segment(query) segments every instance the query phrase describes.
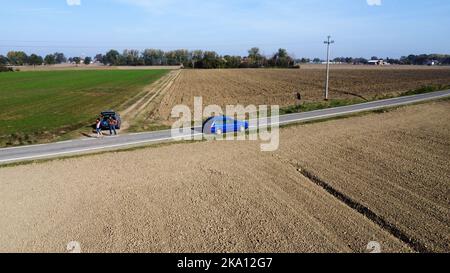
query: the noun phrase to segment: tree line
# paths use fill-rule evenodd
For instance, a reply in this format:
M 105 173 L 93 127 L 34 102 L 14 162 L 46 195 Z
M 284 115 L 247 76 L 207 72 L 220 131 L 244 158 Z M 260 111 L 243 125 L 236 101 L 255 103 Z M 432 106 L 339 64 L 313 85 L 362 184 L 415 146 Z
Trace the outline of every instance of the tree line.
M 170 51 L 165 51 L 158 49 L 147 49 L 141 52 L 137 50 L 124 50 L 122 54 L 115 50 L 111 50 L 105 54 L 99 54 L 93 58 L 97 61 L 106 65 L 129 65 L 133 66 L 140 65 L 146 65 L 150 66 L 159 65 L 182 65 L 185 67 L 203 69 L 228 68 L 253 68 L 268 67 L 291 68 L 295 67 L 295 60 L 289 55 L 285 49 L 280 49 L 270 57 L 263 56 L 259 48 L 254 47 L 248 51 L 248 56 L 224 55 L 223 56 L 214 51 L 195 50 L 191 51 L 183 49 Z
M 9 51 L 6 56 L 0 55 L 0 65 L 12 65 L 16 66 L 29 65 L 40 65 L 45 64 L 49 65 L 56 64 L 66 63 L 67 59 L 63 53 L 57 53 L 46 55 L 45 58 L 36 54 L 27 55 L 24 51 Z
M 195 50 L 191 51 L 183 49 L 170 51 L 165 51 L 158 49 L 147 49 L 142 51 L 131 49 L 127 49 L 120 53 L 116 50 L 111 50 L 104 54 L 97 54 L 94 58 L 88 57 L 83 58 L 79 57 L 74 57 L 66 58 L 63 53 L 56 53 L 47 55 L 44 57 L 34 54 L 28 55 L 22 51 L 12 51 L 8 52 L 7 56 L 0 55 L 0 65 L 12 65 L 16 66 L 29 65 L 51 65 L 64 63 L 89 64 L 94 61 L 105 65 L 118 66 L 161 66 L 182 65 L 186 67 L 203 69 L 226 68 L 255 68 L 268 67 L 291 68 L 295 67 L 296 62 L 288 53 L 286 49 L 280 49 L 270 57 L 266 57 L 261 53 L 260 49 L 255 47 L 248 51 L 248 56 L 244 56 L 220 55 L 214 51 Z
M 158 49 L 148 49 L 141 51 L 133 49 L 126 49 L 121 53 L 116 50 L 111 50 L 104 54 L 97 54 L 94 58 L 88 57 L 83 58 L 79 57 L 72 57 L 68 58 L 62 53 L 57 52 L 43 57 L 36 54 L 27 55 L 24 51 L 9 51 L 6 56 L 0 55 L 0 66 L 12 65 L 16 66 L 29 65 L 51 65 L 65 63 L 73 63 L 78 64 L 83 63 L 87 65 L 96 62 L 106 65 L 117 66 L 139 66 L 182 65 L 187 68 L 209 69 L 222 68 L 298 68 L 299 64 L 312 63 L 320 63 L 325 62 L 319 58 L 312 59 L 307 58 L 295 59 L 288 53 L 286 49 L 280 49 L 269 57 L 262 55 L 260 48 L 255 47 L 248 50 L 248 56 L 226 55 L 221 55 L 214 51 L 193 50 L 193 51 L 182 49 L 170 51 L 165 51 Z M 403 65 L 426 65 L 433 61 L 435 64 L 450 65 L 450 55 L 434 54 L 422 54 L 420 55 L 414 55 L 404 56 L 398 59 L 388 58 L 384 59 L 387 63 Z M 364 58 L 342 57 L 338 57 L 333 60 L 334 62 L 352 64 L 366 64 L 370 61 Z M 378 60 L 383 59 L 373 56 L 370 60 Z
M 79 57 L 74 57 L 68 58 L 62 53 L 57 52 L 53 54 L 49 54 L 44 57 L 40 56 L 36 54 L 27 55 L 24 51 L 9 51 L 6 56 L 0 55 L 0 66 L 12 65 L 12 66 L 35 65 L 52 65 L 65 63 L 69 62 L 70 63 L 75 63 L 80 64 L 82 60 L 86 64 L 90 64 L 92 59 L 93 58 L 87 57 L 83 59 Z
M 382 60 L 386 61 L 387 63 L 399 65 L 428 65 L 432 63 L 440 65 L 450 65 L 450 55 L 440 54 L 421 54 L 419 55 L 413 55 L 403 56 L 399 59 L 391 58 L 378 58 L 377 56 L 373 56 L 370 60 Z M 333 60 L 334 62 L 352 64 L 366 64 L 370 61 L 364 58 L 340 57 L 338 57 Z

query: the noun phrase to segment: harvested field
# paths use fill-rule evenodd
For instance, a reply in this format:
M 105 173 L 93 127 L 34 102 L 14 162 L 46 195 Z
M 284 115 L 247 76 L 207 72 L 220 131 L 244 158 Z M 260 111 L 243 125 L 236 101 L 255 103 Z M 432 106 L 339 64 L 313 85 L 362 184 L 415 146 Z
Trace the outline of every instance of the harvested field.
M 212 142 L 176 145 L 48 162 L 40 164 L 0 168 L 0 231 L 0 251 L 38 251 L 65 252 L 69 241 L 79 241 L 83 252 L 115 251 L 138 252 L 364 252 L 369 241 L 380 241 L 383 252 L 409 252 L 415 250 L 415 245 L 404 242 L 386 229 L 341 201 L 303 175 L 298 169 L 310 171 L 350 198 L 366 206 L 430 251 L 449 252 L 449 168 L 450 127 L 447 118 L 450 114 L 450 101 L 408 107 L 385 113 L 281 129 L 281 149 L 275 153 L 261 153 L 257 142 Z M 113 158 L 116 167 L 114 176 L 92 170 Z
M 450 102 L 442 102 L 404 108 L 388 113 L 352 119 L 353 123 L 350 127 L 348 119 L 317 125 L 307 125 L 300 128 L 290 128 L 283 131 L 283 137 L 290 140 L 279 150 L 279 156 L 318 176 L 332 188 L 343 193 L 351 199 L 369 208 L 404 232 L 407 236 L 415 241 L 415 245 L 423 251 L 450 252 L 450 125 L 448 121 L 450 114 Z
M 323 66 L 306 66 L 307 68 L 298 70 L 276 69 L 204 70 L 183 70 L 180 78 L 171 88 L 162 102 L 160 109 L 160 114 L 163 119 L 169 119 L 172 107 L 178 104 L 185 104 L 193 107 L 193 96 L 202 96 L 205 105 L 217 104 L 222 106 L 239 104 L 248 105 L 273 105 L 288 106 L 296 104 L 295 93 L 300 90 L 305 101 L 311 102 L 322 101 L 323 95 L 325 70 Z M 365 66 L 335 66 L 331 73 L 330 88 L 330 95 L 332 99 L 372 99 L 389 95 L 397 95 L 403 92 L 420 88 L 424 86 L 439 85 L 450 85 L 450 67 L 390 67 L 385 68 Z

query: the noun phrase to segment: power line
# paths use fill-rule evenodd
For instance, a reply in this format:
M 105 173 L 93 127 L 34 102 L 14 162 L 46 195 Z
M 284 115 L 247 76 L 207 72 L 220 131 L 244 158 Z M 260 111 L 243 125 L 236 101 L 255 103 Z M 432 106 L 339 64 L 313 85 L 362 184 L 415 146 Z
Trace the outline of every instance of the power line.
M 50 47 L 73 48 L 94 48 L 92 44 L 88 45 L 76 44 L 76 42 L 66 41 L 61 42 L 51 41 L 43 41 L 9 40 L 0 40 L 1 43 L 15 43 L 10 45 L 1 45 L 0 47 Z M 201 48 L 210 47 L 214 47 L 227 45 L 228 46 L 277 46 L 298 45 L 300 42 L 278 42 L 274 43 L 260 42 L 248 42 L 242 43 L 242 41 L 224 41 L 211 44 L 187 44 L 181 45 L 181 47 L 197 47 Z M 180 47 L 178 46 L 173 46 L 180 43 L 175 41 L 170 43 L 161 43 L 149 41 L 150 42 L 130 42 L 126 44 L 114 42 L 98 44 L 95 47 L 112 47 L 147 46 L 175 47 Z M 302 41 L 301 44 L 312 44 L 316 42 L 308 42 Z M 42 45 L 38 43 L 46 43 Z

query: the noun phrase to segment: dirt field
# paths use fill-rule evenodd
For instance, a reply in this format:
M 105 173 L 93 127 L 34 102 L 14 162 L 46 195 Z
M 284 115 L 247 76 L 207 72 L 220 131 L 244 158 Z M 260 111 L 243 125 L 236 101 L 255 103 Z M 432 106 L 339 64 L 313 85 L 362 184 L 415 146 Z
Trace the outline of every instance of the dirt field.
M 299 70 L 274 69 L 224 70 L 183 70 L 180 78 L 172 87 L 162 102 L 159 113 L 163 120 L 169 117 L 173 106 L 183 103 L 192 107 L 194 96 L 202 96 L 205 105 L 218 104 L 222 106 L 239 104 L 248 105 L 273 105 L 288 106 L 296 104 L 296 92 L 300 90 L 305 101 L 323 101 L 323 96 L 325 71 L 323 66 L 316 66 L 308 65 Z M 450 68 L 440 67 L 422 67 L 400 66 L 382 67 L 337 65 L 332 67 L 330 86 L 330 98 L 335 99 L 372 99 L 377 96 L 393 95 L 431 85 L 450 85 Z
M 281 130 L 281 147 L 277 153 L 260 153 L 258 142 L 212 142 L 174 145 L 127 152 L 114 153 L 14 167 L 0 168 L 0 251 L 36 251 L 65 252 L 69 241 L 79 241 L 83 252 L 210 252 L 364 252 L 369 241 L 380 241 L 383 252 L 408 252 L 425 245 L 425 251 L 450 252 L 449 225 L 450 127 L 450 101 L 408 107 L 386 113 L 286 128 Z M 302 174 L 302 169 L 314 173 L 334 189 L 341 192 L 347 197 L 366 206 L 410 238 L 415 243 L 404 243 L 398 236 L 352 208 Z M 104 163 L 114 160 L 114 167 L 109 172 Z
M 450 102 L 444 102 L 398 109 L 394 112 L 354 119 L 352 126 L 348 126 L 350 120 L 326 123 L 287 129 L 283 133 L 283 137 L 290 139 L 289 144 L 282 147 L 279 152 L 280 157 L 318 176 L 330 186 L 373 211 L 404 232 L 408 237 L 417 241 L 415 245 L 429 251 L 450 252 L 450 125 L 448 121 L 450 114 Z

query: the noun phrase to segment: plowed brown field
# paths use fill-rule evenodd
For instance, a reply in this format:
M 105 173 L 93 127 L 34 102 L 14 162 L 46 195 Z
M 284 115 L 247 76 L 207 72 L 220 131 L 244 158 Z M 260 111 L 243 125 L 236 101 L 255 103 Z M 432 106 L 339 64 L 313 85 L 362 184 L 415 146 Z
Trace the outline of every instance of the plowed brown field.
M 349 198 L 367 207 L 404 232 L 406 236 L 426 251 L 450 252 L 450 126 L 448 121 L 450 116 L 450 101 L 402 108 L 388 113 L 351 119 L 352 125 L 346 120 L 288 128 L 283 133 L 283 137 L 290 140 L 279 150 L 278 155 L 300 168 L 304 168 L 318 176 L 331 187 L 344 194 Z
M 295 95 L 297 91 L 301 91 L 306 101 L 322 101 L 323 95 L 325 70 L 320 66 L 307 66 L 307 68 L 296 70 L 279 69 L 219 70 L 183 70 L 181 76 L 167 93 L 160 106 L 159 113 L 163 119 L 167 119 L 174 105 L 183 104 L 193 107 L 193 96 L 202 96 L 205 105 L 217 104 L 222 106 L 239 104 L 250 105 L 275 105 L 286 106 L 295 105 L 296 101 Z M 332 99 L 344 99 L 359 98 L 372 99 L 376 96 L 392 95 L 430 85 L 450 85 L 450 68 L 436 67 L 373 67 L 338 66 L 332 67 L 330 83 L 330 95 Z

